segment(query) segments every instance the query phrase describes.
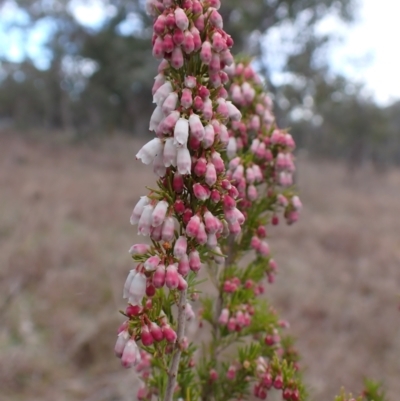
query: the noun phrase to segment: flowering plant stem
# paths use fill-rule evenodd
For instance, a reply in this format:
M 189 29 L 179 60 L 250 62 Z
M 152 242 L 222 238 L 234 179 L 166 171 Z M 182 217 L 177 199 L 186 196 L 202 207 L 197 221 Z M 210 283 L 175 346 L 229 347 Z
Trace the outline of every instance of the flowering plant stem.
M 181 343 L 183 339 L 185 334 L 185 330 L 186 316 L 185 311 L 187 299 L 187 291 L 185 290 L 181 292 L 178 307 L 178 316 L 177 341 L 175 345 L 174 353 L 168 373 L 168 379 L 166 391 L 164 401 L 173 401 L 173 395 L 176 384 L 176 380 L 178 372 L 179 364 L 181 356 Z

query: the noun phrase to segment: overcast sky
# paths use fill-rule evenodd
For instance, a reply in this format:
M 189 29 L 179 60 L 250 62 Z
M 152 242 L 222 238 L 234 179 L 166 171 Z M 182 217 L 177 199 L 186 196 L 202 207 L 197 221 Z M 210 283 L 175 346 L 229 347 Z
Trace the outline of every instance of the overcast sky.
M 349 27 L 338 24 L 334 19 L 325 21 L 321 29 L 329 31 L 338 31 L 343 34 L 344 41 L 335 45 L 330 53 L 330 63 L 333 69 L 346 75 L 353 80 L 365 83 L 368 91 L 379 103 L 384 105 L 400 98 L 400 43 L 400 0 L 360 0 L 360 7 L 356 23 Z M 1 46 L 0 53 L 7 54 L 12 60 L 19 61 L 23 55 L 21 48 L 21 43 L 29 42 L 29 54 L 38 57 L 41 44 L 46 36 L 46 31 L 50 27 L 39 27 L 29 39 L 23 38 L 15 31 L 13 34 L 2 32 L 1 25 L 7 20 L 16 16 L 15 10 L 0 10 L 0 40 Z M 87 0 L 83 3 L 88 6 L 78 6 L 79 0 L 77 0 L 74 9 L 77 20 L 93 27 L 114 10 L 110 9 L 104 10 L 96 0 Z

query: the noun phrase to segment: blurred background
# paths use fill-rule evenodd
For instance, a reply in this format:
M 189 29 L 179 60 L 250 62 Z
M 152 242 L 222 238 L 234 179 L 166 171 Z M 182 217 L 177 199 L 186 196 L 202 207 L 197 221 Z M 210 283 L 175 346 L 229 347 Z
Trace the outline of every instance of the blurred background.
M 2 0 L 0 10 L 0 400 L 49 400 L 122 401 L 135 399 L 135 372 L 123 371 L 113 353 L 116 329 L 121 319 L 116 310 L 124 307 L 120 291 L 131 265 L 126 251 L 136 240 L 135 229 L 129 225 L 129 215 L 139 196 L 154 178 L 150 170 L 134 160 L 136 152 L 149 135 L 148 122 L 152 109 L 151 88 L 158 64 L 151 56 L 151 23 L 140 0 Z M 235 54 L 245 51 L 254 56 L 257 68 L 265 77 L 280 127 L 288 127 L 297 141 L 298 186 L 305 208 L 300 222 L 292 227 L 279 226 L 269 230 L 272 249 L 281 269 L 276 283 L 266 289 L 269 297 L 284 318 L 291 320 L 291 333 L 297 338 L 313 400 L 331 400 L 343 385 L 355 392 L 361 391 L 363 376 L 383 381 L 391 401 L 400 393 L 400 313 L 397 308 L 400 283 L 400 92 L 398 43 L 400 3 L 386 0 L 314 0 L 225 0 L 221 10 L 227 31 L 235 38 Z

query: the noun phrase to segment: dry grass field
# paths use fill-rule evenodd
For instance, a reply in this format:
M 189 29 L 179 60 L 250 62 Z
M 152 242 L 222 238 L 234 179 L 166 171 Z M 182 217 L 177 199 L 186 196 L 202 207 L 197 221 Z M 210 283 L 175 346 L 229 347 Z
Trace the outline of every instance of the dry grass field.
M 136 399 L 131 389 L 136 386 L 135 372 L 123 370 L 113 355 L 116 328 L 121 319 L 116 310 L 124 306 L 120 290 L 131 265 L 127 250 L 136 239 L 135 230 L 129 224 L 131 209 L 152 178 L 150 170 L 135 160 L 134 156 L 140 144 L 128 138 L 118 137 L 79 145 L 66 143 L 54 137 L 52 141 L 4 133 L 0 137 L 0 399 L 7 401 L 126 401 Z M 400 313 L 398 309 L 400 286 L 400 171 L 390 171 L 380 177 L 366 169 L 349 178 L 342 165 L 308 161 L 302 156 L 298 163 L 301 195 L 305 208 L 300 222 L 296 226 L 270 229 L 272 249 L 280 266 L 277 282 L 266 291 L 283 316 L 291 321 L 291 331 L 297 338 L 313 400 L 331 401 L 342 385 L 355 391 L 361 390 L 364 375 L 384 381 L 390 401 L 397 401 L 400 388 Z

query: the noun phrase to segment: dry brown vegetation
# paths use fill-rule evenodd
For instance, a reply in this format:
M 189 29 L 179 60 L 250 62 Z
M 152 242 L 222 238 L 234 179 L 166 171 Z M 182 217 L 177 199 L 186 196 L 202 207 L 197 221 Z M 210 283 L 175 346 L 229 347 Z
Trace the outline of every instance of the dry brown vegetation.
M 140 144 L 131 139 L 120 137 L 78 145 L 66 144 L 59 140 L 35 139 L 3 132 L 0 140 L 0 400 L 56 401 L 114 401 L 135 399 L 132 389 L 136 382 L 134 371 L 123 371 L 113 353 L 116 329 L 121 319 L 116 310 L 124 306 L 120 291 L 131 264 L 127 251 L 136 238 L 134 229 L 129 224 L 129 215 L 138 197 L 153 178 L 149 169 L 134 160 L 134 155 Z M 394 170 L 381 177 L 365 170 L 350 178 L 343 167 L 330 163 L 312 162 L 299 158 L 299 184 L 305 208 L 300 222 L 296 226 L 270 229 L 272 248 L 280 265 L 280 272 L 276 284 L 268 287 L 268 294 L 283 316 L 291 320 L 291 331 L 296 337 L 314 400 L 332 400 L 342 385 L 357 392 L 362 388 L 362 377 L 368 376 L 384 381 L 390 400 L 395 401 L 400 391 L 400 313 L 397 308 L 400 283 L 400 172 Z

